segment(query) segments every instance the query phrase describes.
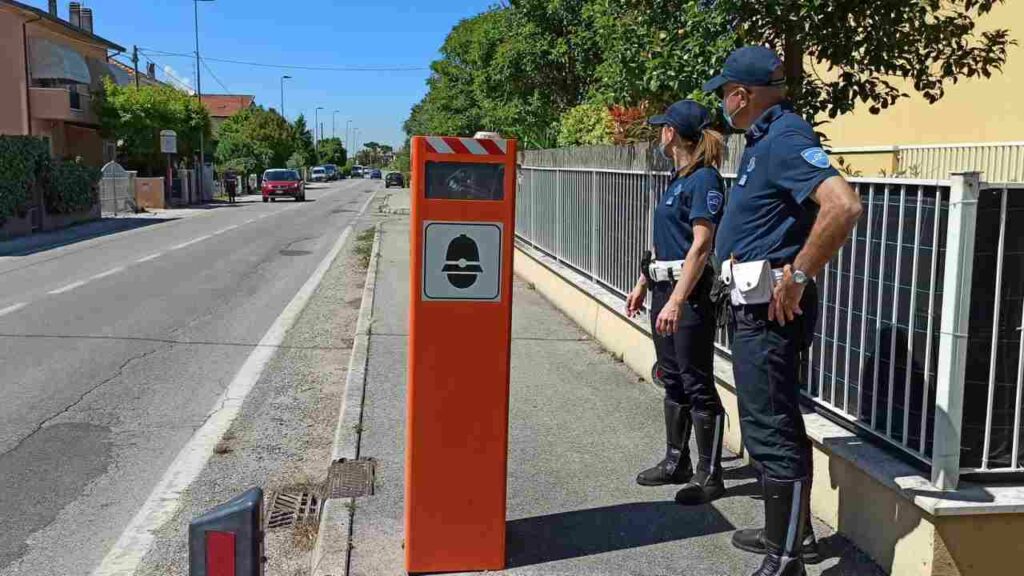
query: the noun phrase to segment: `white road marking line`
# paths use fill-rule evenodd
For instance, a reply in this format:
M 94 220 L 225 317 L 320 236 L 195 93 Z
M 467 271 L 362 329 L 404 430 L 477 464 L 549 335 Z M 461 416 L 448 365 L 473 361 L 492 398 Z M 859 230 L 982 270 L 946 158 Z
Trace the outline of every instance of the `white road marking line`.
M 136 259 L 136 263 L 142 263 L 150 261 L 159 257 L 163 255 L 163 253 L 162 252 L 158 252 L 137 260 Z
M 113 275 L 122 271 L 125 269 L 122 265 L 121 267 L 117 267 L 101 273 L 93 276 L 88 279 L 90 280 L 97 280 L 109 276 Z
M 0 310 L 0 316 L 3 316 L 12 313 L 25 307 L 28 304 L 23 302 L 21 303 L 17 303 L 9 306 Z
M 238 227 L 238 225 L 232 225 L 227 227 L 226 227 L 216 232 L 216 234 L 219 234 L 227 232 L 234 229 Z
M 171 250 L 175 250 L 183 248 L 210 238 L 213 235 L 205 235 L 193 239 L 189 241 L 182 243 L 172 247 Z
M 316 290 L 330 267 L 341 251 L 353 228 L 351 224 L 344 229 L 331 249 L 260 340 L 214 406 L 204 423 L 181 450 L 149 496 L 92 576 L 124 576 L 133 574 L 154 541 L 156 531 L 176 513 L 181 495 L 193 482 L 206 465 L 215 447 L 239 413 L 246 397 L 259 379 L 264 369 Z M 371 194 L 357 217 L 364 214 L 373 198 Z
M 251 223 L 255 221 L 255 218 L 247 220 L 243 223 L 246 224 Z
M 56 295 L 64 293 L 85 285 L 88 282 L 84 281 L 78 281 L 67 285 L 61 288 L 47 292 L 51 295 Z

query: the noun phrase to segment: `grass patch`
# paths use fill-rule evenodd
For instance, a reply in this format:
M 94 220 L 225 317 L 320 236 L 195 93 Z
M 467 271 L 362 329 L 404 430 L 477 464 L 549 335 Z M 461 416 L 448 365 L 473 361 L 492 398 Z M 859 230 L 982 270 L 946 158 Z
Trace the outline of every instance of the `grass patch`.
M 375 228 L 371 227 L 363 231 L 357 236 L 354 251 L 360 266 L 364 269 L 368 268 L 372 251 L 372 247 L 375 234 Z

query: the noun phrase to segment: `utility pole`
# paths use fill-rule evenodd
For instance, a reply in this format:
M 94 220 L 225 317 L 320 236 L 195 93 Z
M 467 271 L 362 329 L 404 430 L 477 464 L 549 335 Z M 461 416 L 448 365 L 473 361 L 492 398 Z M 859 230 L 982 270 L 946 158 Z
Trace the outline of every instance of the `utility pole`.
M 140 88 L 138 61 L 139 63 L 138 50 L 137 45 L 133 45 L 133 52 L 132 59 L 134 70 L 134 78 L 136 90 Z
M 198 13 L 198 4 L 200 1 L 205 2 L 211 2 L 215 0 L 193 0 L 194 6 L 195 40 L 196 72 L 196 91 L 198 102 L 202 108 L 201 75 L 200 51 L 199 44 Z M 204 191 L 204 167 L 205 163 L 204 142 L 204 127 L 201 126 L 199 136 L 199 164 L 196 172 L 197 190 L 201 199 Z
M 336 115 L 339 111 L 340 110 L 334 110 L 332 113 L 332 139 L 336 138 L 335 125 L 335 121 Z

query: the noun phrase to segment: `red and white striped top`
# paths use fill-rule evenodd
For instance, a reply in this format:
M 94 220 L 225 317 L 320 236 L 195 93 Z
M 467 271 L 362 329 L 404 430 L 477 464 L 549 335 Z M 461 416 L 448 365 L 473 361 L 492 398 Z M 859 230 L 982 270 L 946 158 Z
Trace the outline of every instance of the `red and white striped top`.
M 496 155 L 504 155 L 507 150 L 507 144 L 505 140 L 499 139 L 481 139 L 454 137 L 440 137 L 433 136 L 425 138 L 428 151 L 437 154 L 463 154 L 491 156 Z

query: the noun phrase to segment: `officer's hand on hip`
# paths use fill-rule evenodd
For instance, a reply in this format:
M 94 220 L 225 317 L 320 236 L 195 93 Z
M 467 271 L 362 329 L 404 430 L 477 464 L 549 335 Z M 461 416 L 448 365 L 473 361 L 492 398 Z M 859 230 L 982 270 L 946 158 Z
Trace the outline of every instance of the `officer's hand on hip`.
M 796 316 L 803 314 L 800 305 L 805 285 L 798 284 L 793 277 L 793 270 L 791 265 L 786 265 L 783 270 L 783 276 L 774 288 L 772 300 L 769 305 L 769 321 L 777 321 L 782 327 L 788 322 L 792 322 Z
M 681 308 L 674 298 L 670 298 L 663 307 L 656 320 L 656 330 L 659 335 L 666 336 L 673 334 L 677 331 L 678 324 L 681 313 Z
M 646 282 L 641 278 L 627 298 L 626 308 L 627 316 L 631 318 L 635 316 L 640 312 L 646 297 L 647 289 Z

